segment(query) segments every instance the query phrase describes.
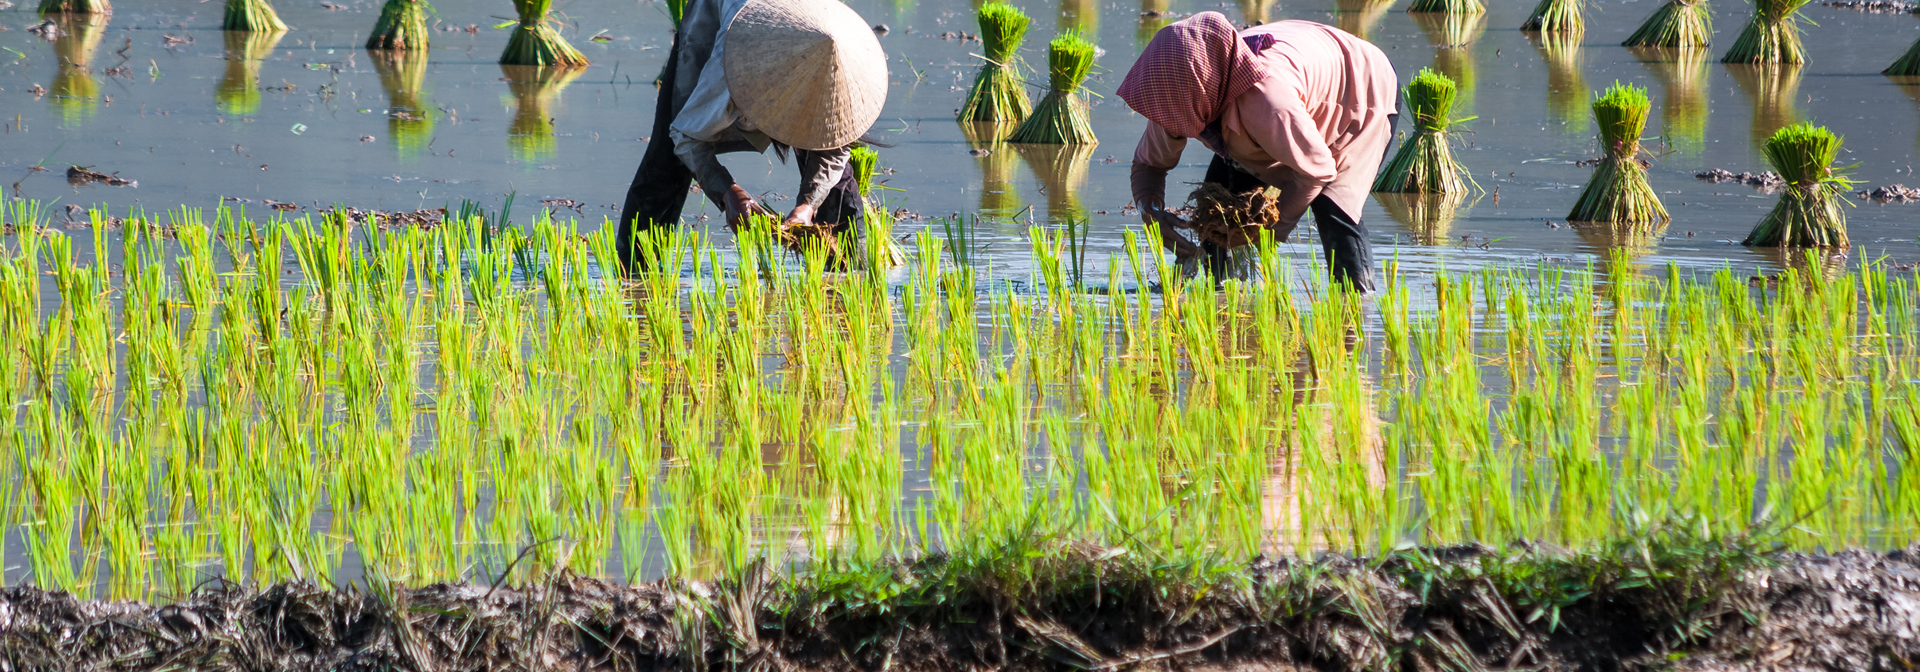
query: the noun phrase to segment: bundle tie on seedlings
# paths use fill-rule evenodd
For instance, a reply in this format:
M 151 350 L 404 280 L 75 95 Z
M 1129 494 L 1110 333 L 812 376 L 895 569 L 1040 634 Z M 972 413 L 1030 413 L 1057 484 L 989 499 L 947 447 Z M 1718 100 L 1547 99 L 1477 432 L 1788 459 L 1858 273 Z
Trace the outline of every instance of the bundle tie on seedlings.
M 977 15 L 984 50 L 983 63 L 963 106 L 958 113 L 957 120 L 977 122 L 1021 121 L 1031 113 L 1032 105 L 1025 90 L 1025 81 L 1018 71 L 1017 52 L 1031 24 L 1031 19 L 1019 9 L 1006 3 L 990 2 L 981 7 Z
M 1760 64 L 1795 64 L 1805 62 L 1799 27 L 1799 9 L 1811 0 L 1755 0 L 1753 16 L 1722 60 L 1723 63 Z
M 1584 31 L 1583 0 L 1540 0 L 1529 17 L 1521 27 L 1521 31 L 1535 31 L 1549 33 L 1580 33 Z
M 1902 56 L 1882 72 L 1883 75 L 1905 77 L 1920 77 L 1920 40 L 1916 40 Z
M 1606 222 L 1653 226 L 1667 223 L 1672 219 L 1648 181 L 1645 168 L 1640 161 L 1640 141 L 1651 106 L 1644 87 L 1616 82 L 1592 103 L 1595 119 L 1599 126 L 1602 144 L 1606 153 L 1567 218 L 1571 222 Z
M 501 65 L 544 65 L 583 66 L 588 65 L 588 60 L 548 24 L 547 16 L 552 0 L 514 0 L 518 19 L 500 60 Z
M 289 28 L 279 17 L 267 0 L 226 0 L 222 29 L 229 31 L 256 32 L 278 32 L 285 31 Z
M 426 0 L 387 0 L 365 47 L 369 49 L 422 50 L 429 48 L 430 32 L 427 22 L 427 11 L 431 8 Z
M 1032 113 L 1008 137 L 1008 142 L 1040 144 L 1094 144 L 1098 142 L 1090 123 L 1088 106 L 1080 84 L 1091 69 L 1096 47 L 1077 32 L 1067 32 L 1053 39 L 1049 45 L 1049 65 L 1050 91 L 1034 108 Z
M 1802 122 L 1781 128 L 1770 137 L 1763 148 L 1767 159 L 1788 185 L 1773 209 L 1755 227 L 1743 241 L 1742 245 L 1758 247 L 1846 247 L 1850 245 L 1843 206 L 1850 205 L 1843 196 L 1856 182 L 1842 174 L 1851 167 L 1837 168 L 1833 166 L 1844 139 L 1824 127 Z
M 1671 48 L 1702 48 L 1708 45 L 1712 36 L 1711 16 L 1707 0 L 1670 0 L 1655 11 L 1622 45 L 1628 47 Z
M 1376 179 L 1371 191 L 1381 192 L 1446 194 L 1466 192 L 1472 180 L 1452 154 L 1447 135 L 1454 126 L 1478 118 L 1470 117 L 1456 120 L 1450 118 L 1458 88 L 1452 79 L 1429 68 L 1423 68 L 1405 88 L 1405 100 L 1415 128 Z

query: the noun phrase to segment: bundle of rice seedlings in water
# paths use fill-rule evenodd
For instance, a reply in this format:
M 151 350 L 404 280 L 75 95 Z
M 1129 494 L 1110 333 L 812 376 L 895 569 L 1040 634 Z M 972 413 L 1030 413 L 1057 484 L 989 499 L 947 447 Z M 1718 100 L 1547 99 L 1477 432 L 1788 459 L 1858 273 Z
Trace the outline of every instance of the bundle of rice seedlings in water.
M 978 211 L 989 217 L 1010 217 L 1024 206 L 1015 190 L 1013 176 L 1017 156 L 1011 145 L 1001 141 L 1014 125 L 1007 123 L 980 122 L 961 124 L 962 130 L 981 170 L 981 181 Z
M 263 32 L 278 32 L 287 30 L 287 26 L 278 16 L 267 0 L 227 0 L 222 28 L 228 31 Z
M 1709 117 L 1709 77 L 1706 67 L 1707 53 L 1698 49 L 1637 49 L 1633 52 L 1663 85 L 1662 110 L 1662 137 L 1669 150 L 1685 155 L 1698 155 L 1704 148 L 1704 137 Z
M 65 123 L 74 123 L 90 117 L 96 111 L 100 95 L 98 80 L 92 77 L 91 59 L 103 37 L 108 18 L 98 14 L 74 14 L 53 17 L 59 31 L 54 40 L 53 49 L 58 58 L 58 67 L 50 88 L 50 103 Z
M 1567 218 L 1570 222 L 1616 222 L 1649 225 L 1665 224 L 1671 219 L 1647 179 L 1645 169 L 1640 162 L 1640 141 L 1651 106 L 1644 88 L 1616 83 L 1593 101 L 1592 107 L 1606 154 Z
M 399 156 L 404 159 L 415 159 L 421 154 L 432 137 L 437 113 L 433 105 L 424 99 L 423 88 L 429 58 L 424 52 L 402 51 L 389 51 L 373 55 L 373 63 L 382 85 L 389 98 L 388 115 L 389 134 Z
M 1528 38 L 1534 42 L 1547 66 L 1547 90 L 1548 106 L 1562 122 L 1561 130 L 1567 134 L 1582 135 L 1587 132 L 1587 104 L 1590 99 L 1590 92 L 1584 79 L 1581 54 L 1580 37 L 1578 33 L 1541 33 Z
M 1798 65 L 1770 66 L 1744 65 L 1726 66 L 1727 73 L 1749 96 L 1752 107 L 1750 137 L 1755 146 L 1764 144 L 1779 129 L 1803 120 L 1804 116 L 1796 103 L 1802 68 Z
M 42 0 L 38 8 L 39 14 L 54 14 L 58 13 L 75 14 L 95 14 L 110 15 L 113 11 L 110 0 Z
M 1485 12 L 1484 7 L 1479 0 L 1414 0 L 1410 5 L 1407 11 L 1411 13 L 1430 13 L 1468 15 L 1476 15 Z
M 675 33 L 675 39 L 677 40 L 678 32 L 683 22 L 687 0 L 666 0 L 665 5 Z M 663 62 L 662 67 L 654 82 L 656 87 L 663 83 L 666 72 L 667 63 Z
M 1708 47 L 1712 36 L 1711 17 L 1707 0 L 1670 0 L 1652 14 L 1622 45 L 1629 47 L 1647 47 L 1692 49 Z
M 1765 143 L 1764 152 L 1769 162 L 1788 184 L 1776 206 L 1747 236 L 1742 245 L 1761 247 L 1846 247 L 1850 245 L 1846 227 L 1844 195 L 1854 183 L 1832 167 L 1844 140 L 1825 128 L 1808 123 L 1799 123 L 1780 129 Z
M 518 66 L 502 65 L 501 69 L 509 83 L 509 90 L 516 103 L 516 108 L 509 126 L 509 153 L 515 159 L 531 165 L 551 156 L 555 149 L 553 119 L 550 115 L 550 104 L 561 95 L 566 86 L 584 72 L 585 68 L 546 66 Z
M 1050 91 L 1034 108 L 1032 113 L 1009 135 L 1008 142 L 1036 144 L 1094 144 L 1098 142 L 1090 123 L 1088 106 L 1080 90 L 1082 82 L 1090 70 L 1095 54 L 1095 46 L 1077 33 L 1069 32 L 1054 38 L 1049 45 L 1049 67 Z
M 1584 32 L 1584 20 L 1582 10 L 1582 0 L 1540 0 L 1531 14 L 1521 27 L 1521 31 L 1536 31 L 1546 33 L 1571 33 L 1578 34 Z
M 585 66 L 589 61 L 549 25 L 546 16 L 553 0 L 514 0 L 518 21 L 511 34 L 507 45 L 500 59 L 501 65 L 548 66 Z
M 248 116 L 257 113 L 260 107 L 261 94 L 258 84 L 259 66 L 284 36 L 286 32 L 250 32 L 226 31 L 224 37 L 226 63 L 223 76 L 216 88 L 216 109 L 222 113 L 237 116 Z
M 1455 83 L 1446 76 L 1428 68 L 1420 71 L 1406 86 L 1404 92 L 1405 103 L 1413 122 L 1413 132 L 1404 138 L 1398 151 L 1384 167 L 1372 186 L 1372 191 L 1410 193 L 1462 193 L 1468 190 L 1469 178 L 1451 152 L 1448 133 L 1453 126 L 1471 119 L 1454 120 L 1451 116 L 1457 89 Z
M 365 47 L 369 49 L 422 50 L 429 48 L 430 32 L 427 22 L 427 12 L 429 8 L 427 0 L 387 0 Z
M 1025 91 L 1025 83 L 1017 69 L 1016 53 L 1032 21 L 1016 7 L 1000 2 L 990 2 L 980 8 L 978 15 L 985 60 L 958 115 L 961 122 L 1021 121 L 1031 112 L 1031 103 Z
M 1920 40 L 1916 40 L 1903 55 L 1881 73 L 1888 76 L 1911 77 L 1920 76 Z
M 1805 62 L 1799 27 L 1799 9 L 1811 0 L 1755 0 L 1753 17 L 1722 59 L 1722 63 L 1767 64 L 1780 63 L 1795 64 Z
M 1456 221 L 1459 208 L 1465 203 L 1466 195 L 1461 192 L 1436 194 L 1404 193 L 1377 193 L 1373 196 L 1383 207 L 1391 219 L 1404 226 L 1417 244 L 1426 245 L 1448 245 L 1455 242 L 1450 233 L 1452 224 Z

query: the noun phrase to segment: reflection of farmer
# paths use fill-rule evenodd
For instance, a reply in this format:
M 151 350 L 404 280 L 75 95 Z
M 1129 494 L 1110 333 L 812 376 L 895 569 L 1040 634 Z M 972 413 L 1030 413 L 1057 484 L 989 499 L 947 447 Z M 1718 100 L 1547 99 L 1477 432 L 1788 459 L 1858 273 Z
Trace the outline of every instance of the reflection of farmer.
M 725 210 L 729 224 L 739 225 L 749 213 L 770 214 L 735 182 L 716 156 L 728 152 L 763 152 L 771 145 L 784 161 L 789 151 L 797 158 L 802 177 L 795 208 L 785 217 L 789 224 L 808 224 L 818 218 L 845 228 L 862 219 L 855 177 L 847 169 L 849 146 L 876 121 L 887 92 L 885 56 L 867 23 L 837 0 L 689 0 L 668 61 L 657 103 L 653 133 L 623 207 L 618 242 L 623 265 L 633 268 L 633 231 L 678 220 L 692 181 L 697 180 L 709 199 Z
M 1266 186 L 1279 187 L 1279 220 L 1272 228 L 1284 240 L 1307 210 L 1312 209 L 1334 280 L 1365 291 L 1372 288 L 1371 253 L 1359 215 L 1392 134 L 1398 83 L 1390 62 L 1378 48 L 1338 29 L 1305 21 L 1279 21 L 1237 33 L 1222 14 L 1205 11 L 1159 30 L 1118 89 L 1118 95 L 1150 122 L 1136 150 L 1132 170 L 1132 193 L 1145 221 L 1185 227 L 1187 223 L 1164 210 L 1166 173 L 1177 164 L 1188 138 L 1197 138 L 1216 154 L 1204 179 L 1238 193 Z M 1176 251 L 1191 253 L 1192 245 L 1163 227 Z M 1207 240 L 1213 250 L 1244 244 L 1249 240 Z

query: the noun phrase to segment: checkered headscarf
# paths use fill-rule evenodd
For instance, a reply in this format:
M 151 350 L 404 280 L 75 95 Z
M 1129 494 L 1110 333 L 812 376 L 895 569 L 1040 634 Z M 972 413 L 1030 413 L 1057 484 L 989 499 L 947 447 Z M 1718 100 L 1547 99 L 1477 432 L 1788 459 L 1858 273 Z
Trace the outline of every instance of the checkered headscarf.
M 1218 120 L 1227 103 L 1244 93 L 1266 74 L 1250 46 L 1244 43 L 1228 19 L 1218 12 L 1203 12 L 1158 30 L 1127 74 L 1117 93 L 1131 108 L 1176 136 L 1197 138 L 1208 125 Z

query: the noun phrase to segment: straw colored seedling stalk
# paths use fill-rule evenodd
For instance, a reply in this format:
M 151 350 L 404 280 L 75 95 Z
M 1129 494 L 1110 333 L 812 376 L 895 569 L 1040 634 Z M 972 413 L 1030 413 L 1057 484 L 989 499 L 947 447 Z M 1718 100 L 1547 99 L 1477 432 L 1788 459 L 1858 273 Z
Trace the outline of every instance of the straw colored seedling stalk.
M 1643 88 L 1616 83 L 1594 101 L 1593 109 L 1605 155 L 1568 217 L 1571 222 L 1617 222 L 1651 225 L 1665 224 L 1671 219 L 1649 183 L 1640 159 L 1640 141 L 1651 106 Z
M 1091 69 L 1095 53 L 1095 45 L 1077 33 L 1069 32 L 1054 38 L 1049 45 L 1049 69 L 1050 91 L 1035 107 L 1032 113 L 1009 135 L 1008 142 L 1035 144 L 1094 144 L 1098 142 L 1090 123 L 1088 107 L 1082 87 L 1082 82 Z
M 1844 139 L 1825 128 L 1808 123 L 1799 123 L 1780 129 L 1765 143 L 1764 152 L 1770 163 L 1788 184 L 1775 207 L 1756 226 L 1743 241 L 1743 245 L 1758 247 L 1846 247 L 1850 245 L 1846 227 L 1844 194 L 1853 182 L 1837 172 L 1833 165 Z
M 1799 9 L 1811 0 L 1755 0 L 1753 16 L 1721 61 L 1725 63 L 1750 64 L 1796 64 L 1804 62 L 1804 51 L 1801 43 Z
M 1920 77 L 1920 40 L 1916 40 L 1903 55 L 1883 71 L 1883 75 L 1902 77 Z
M 1464 170 L 1452 154 L 1448 134 L 1453 127 L 1473 118 L 1455 120 L 1451 116 L 1457 89 L 1453 80 L 1430 69 L 1422 69 L 1405 88 L 1405 100 L 1414 126 L 1412 134 L 1404 138 L 1399 149 L 1375 180 L 1371 190 L 1378 192 L 1427 193 L 1434 194 L 1463 193 L 1468 190 L 1469 181 Z
M 426 0 L 387 0 L 383 6 L 379 17 L 366 45 L 366 49 L 424 50 L 430 47 L 430 31 L 427 21 L 427 13 L 430 8 Z
M 258 32 L 279 32 L 288 30 L 287 25 L 278 17 L 268 0 L 226 0 L 222 29 L 229 31 Z
M 1476 15 L 1485 12 L 1484 7 L 1479 0 L 1415 0 L 1410 5 L 1407 11 L 1411 13 L 1432 13 L 1458 15 Z
M 1531 14 L 1521 27 L 1521 31 L 1536 31 L 1546 33 L 1564 33 L 1579 34 L 1584 32 L 1583 0 L 1540 0 Z
M 1032 112 L 1032 106 L 1025 89 L 1025 82 L 1018 70 L 1017 52 L 1031 24 L 1031 19 L 1018 8 L 1002 2 L 991 2 L 982 6 L 977 14 L 985 60 L 958 115 L 961 122 L 1020 122 Z
M 552 0 L 514 0 L 518 20 L 500 59 L 501 65 L 542 66 L 588 66 L 588 60 L 551 26 L 547 17 Z
M 1709 45 L 1712 35 L 1711 15 L 1707 0 L 1670 0 L 1655 11 L 1622 45 L 1629 47 L 1645 47 L 1691 49 L 1703 48 Z
M 90 14 L 111 15 L 113 10 L 110 0 L 42 0 L 37 11 L 42 14 L 54 14 L 58 13 L 77 14 Z

